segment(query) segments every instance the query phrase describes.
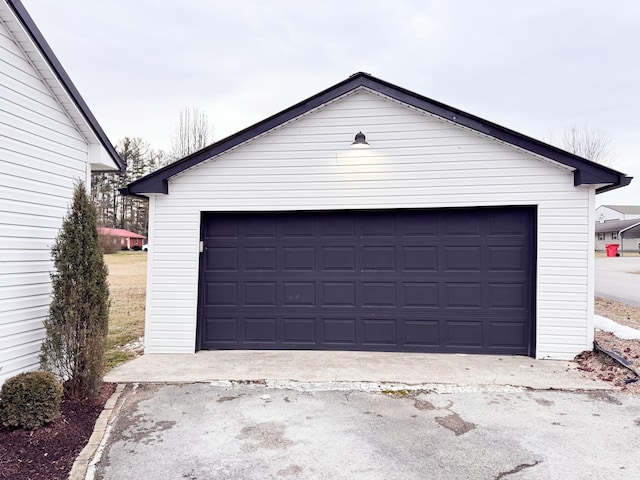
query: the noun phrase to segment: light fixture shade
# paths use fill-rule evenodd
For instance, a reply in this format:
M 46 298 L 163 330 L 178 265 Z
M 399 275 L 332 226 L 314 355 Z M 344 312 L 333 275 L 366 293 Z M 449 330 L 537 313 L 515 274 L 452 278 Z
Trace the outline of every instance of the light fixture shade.
M 352 147 L 357 148 L 364 148 L 369 146 L 369 144 L 367 143 L 365 135 L 360 131 L 355 136 L 354 142 L 352 143 Z

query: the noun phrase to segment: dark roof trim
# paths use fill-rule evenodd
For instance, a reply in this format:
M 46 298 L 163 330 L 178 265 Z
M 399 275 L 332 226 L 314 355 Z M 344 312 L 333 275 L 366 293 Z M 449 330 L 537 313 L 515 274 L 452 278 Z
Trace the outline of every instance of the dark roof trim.
M 10 7 L 46 60 L 59 80 L 83 115 L 87 122 L 111 157 L 121 173 L 125 171 L 125 164 L 109 140 L 82 97 L 41 33 L 33 20 L 20 0 L 6 0 L 7 5 Z
M 238 145 L 249 140 L 360 87 L 364 87 L 416 108 L 446 119 L 452 122 L 568 166 L 574 168 L 574 185 L 591 184 L 608 184 L 597 189 L 596 193 L 600 193 L 627 185 L 632 179 L 622 173 L 598 164 L 521 134 L 374 77 L 366 73 L 360 72 L 333 86 L 291 107 L 239 132 L 213 144 L 130 184 L 123 190 L 123 194 L 168 193 L 168 179 L 177 174 Z
M 624 228 L 619 231 L 620 234 L 622 234 L 629 230 L 633 229 L 639 226 L 640 226 L 640 221 L 638 221 L 638 222 L 628 227 Z

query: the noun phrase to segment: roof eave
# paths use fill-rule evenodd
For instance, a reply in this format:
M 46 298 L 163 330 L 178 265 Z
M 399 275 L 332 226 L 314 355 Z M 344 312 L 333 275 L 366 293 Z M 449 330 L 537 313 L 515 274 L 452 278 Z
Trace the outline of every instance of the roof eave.
M 630 184 L 631 178 L 620 172 L 598 164 L 514 131 L 410 91 L 374 77 L 366 73 L 359 72 L 339 83 L 297 104 L 172 164 L 129 184 L 127 192 L 131 194 L 159 193 L 167 194 L 169 178 L 297 117 L 358 88 L 365 87 L 393 99 L 461 126 L 546 158 L 574 169 L 574 185 L 594 184 L 605 185 L 597 190 L 597 194 Z
M 603 186 L 596 189 L 596 194 L 599 194 L 614 190 L 628 185 L 630 184 L 634 177 L 627 176 L 620 174 L 618 182 Z
M 30 15 L 20 0 L 5 0 L 8 5 L 35 45 L 38 49 L 61 84 L 82 115 L 100 143 L 104 148 L 113 162 L 116 171 L 124 172 L 126 167 L 124 162 L 119 155 L 94 116 L 84 100 L 50 47 Z
M 619 233 L 620 234 L 622 234 L 627 231 L 635 228 L 639 226 L 640 226 L 640 221 L 638 221 L 638 222 L 630 226 L 620 230 Z

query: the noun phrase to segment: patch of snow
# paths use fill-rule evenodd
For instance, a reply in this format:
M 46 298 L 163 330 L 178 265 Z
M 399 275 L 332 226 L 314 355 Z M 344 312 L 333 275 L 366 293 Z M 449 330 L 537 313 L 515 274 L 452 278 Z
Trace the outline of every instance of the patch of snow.
M 598 315 L 594 315 L 594 322 L 595 328 L 604 331 L 609 332 L 621 339 L 628 340 L 633 340 L 635 339 L 640 340 L 640 330 L 623 325 L 621 325 L 608 318 Z

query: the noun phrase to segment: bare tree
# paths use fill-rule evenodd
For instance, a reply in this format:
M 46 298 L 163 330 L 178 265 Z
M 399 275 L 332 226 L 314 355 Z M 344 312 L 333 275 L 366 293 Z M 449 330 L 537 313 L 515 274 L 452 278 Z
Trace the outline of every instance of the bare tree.
M 547 141 L 563 149 L 581 157 L 603 164 L 610 165 L 614 163 L 615 158 L 611 150 L 611 136 L 602 129 L 587 124 L 581 125 L 574 124 L 564 130 L 559 138 L 553 133 L 548 136 Z
M 180 111 L 178 121 L 172 141 L 170 151 L 171 160 L 175 161 L 203 148 L 211 142 L 213 135 L 206 114 L 195 107 L 189 108 L 185 107 Z

